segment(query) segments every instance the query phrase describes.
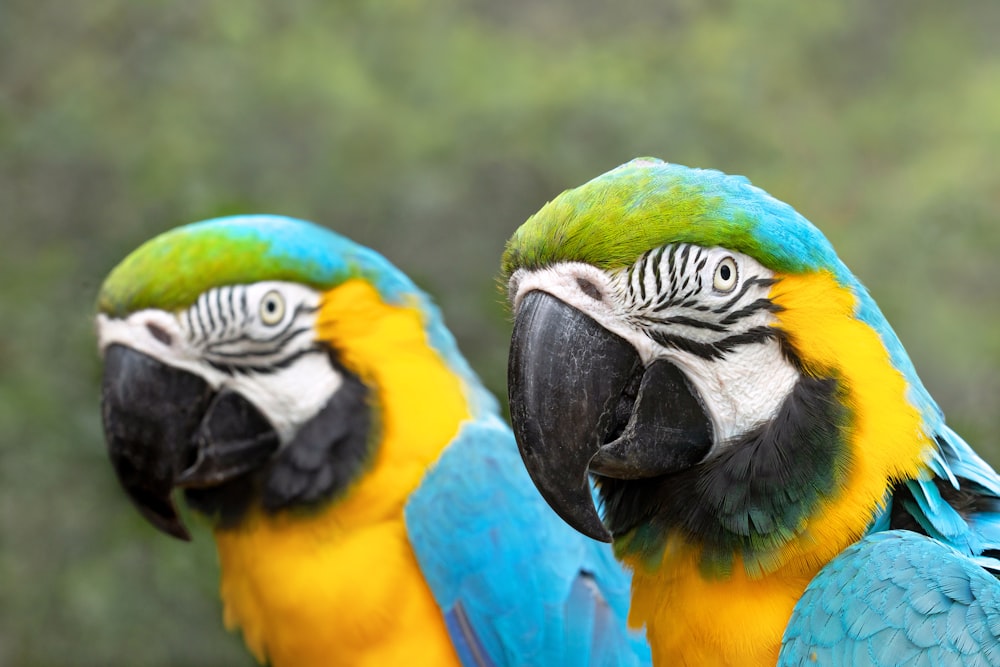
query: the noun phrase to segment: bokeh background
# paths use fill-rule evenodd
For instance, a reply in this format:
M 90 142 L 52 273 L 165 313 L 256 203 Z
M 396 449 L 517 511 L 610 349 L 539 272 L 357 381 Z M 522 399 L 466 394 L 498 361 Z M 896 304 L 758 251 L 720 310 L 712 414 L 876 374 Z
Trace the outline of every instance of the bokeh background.
M 105 273 L 140 242 L 174 225 L 223 214 L 270 211 L 318 221 L 378 249 L 435 295 L 468 357 L 494 390 L 503 395 L 508 322 L 495 281 L 502 244 L 520 222 L 555 195 L 639 154 L 744 174 L 818 223 L 879 301 L 953 425 L 994 464 L 1000 463 L 1000 168 L 1000 4 L 996 0 L 822 3 L 770 0 L 590 0 L 210 1 L 94 0 L 79 3 L 6 0 L 0 6 L 0 650 L 0 665 L 250 665 L 238 638 L 222 630 L 213 543 L 203 527 L 189 546 L 169 539 L 145 525 L 120 492 L 107 464 L 99 421 L 99 373 L 91 322 L 95 294 Z

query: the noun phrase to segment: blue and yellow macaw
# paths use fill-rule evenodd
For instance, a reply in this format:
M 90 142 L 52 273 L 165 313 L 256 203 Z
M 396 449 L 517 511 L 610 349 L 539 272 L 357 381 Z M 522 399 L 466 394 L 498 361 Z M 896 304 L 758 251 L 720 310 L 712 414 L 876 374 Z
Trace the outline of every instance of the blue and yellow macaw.
M 181 487 L 188 504 L 212 522 L 221 566 L 221 588 L 226 626 L 240 629 L 254 657 L 277 667 L 332 665 L 636 665 L 650 662 L 645 637 L 626 628 L 629 579 L 607 546 L 583 537 L 561 522 L 534 489 L 494 400 L 470 369 L 429 298 L 379 254 L 311 223 L 271 215 L 215 219 L 174 229 L 144 244 L 113 270 L 100 290 L 97 329 L 104 363 L 102 413 L 111 460 L 124 489 L 148 521 L 174 537 L 190 538 L 171 497 Z
M 817 228 L 788 206 L 740 177 L 647 159 L 636 159 L 552 200 L 514 233 L 504 253 L 503 269 L 515 318 L 509 365 L 510 414 L 523 458 L 542 494 L 569 523 L 597 539 L 613 540 L 617 556 L 634 570 L 630 621 L 646 627 L 656 665 L 823 665 L 1000 664 L 1000 478 L 947 424 L 876 304 Z M 604 510 L 603 524 L 591 500 L 588 473 L 596 477 Z

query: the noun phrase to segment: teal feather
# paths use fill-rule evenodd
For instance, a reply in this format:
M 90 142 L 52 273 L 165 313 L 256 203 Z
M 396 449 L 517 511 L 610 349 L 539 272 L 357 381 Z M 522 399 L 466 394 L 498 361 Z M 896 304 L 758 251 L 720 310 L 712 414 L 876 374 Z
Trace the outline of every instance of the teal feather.
M 416 556 L 441 608 L 450 616 L 462 615 L 467 632 L 462 644 L 479 646 L 492 664 L 529 665 L 649 665 L 650 655 L 643 633 L 625 630 L 630 588 L 629 577 L 614 560 L 608 546 L 591 540 L 569 527 L 540 499 L 522 464 L 509 428 L 495 415 L 467 423 L 410 499 L 406 508 L 406 521 Z
M 797 604 L 785 632 L 779 666 L 812 665 L 996 665 L 1000 662 L 1000 586 L 995 578 L 962 553 L 937 540 L 907 531 L 888 531 L 867 536 L 834 559 L 814 578 Z

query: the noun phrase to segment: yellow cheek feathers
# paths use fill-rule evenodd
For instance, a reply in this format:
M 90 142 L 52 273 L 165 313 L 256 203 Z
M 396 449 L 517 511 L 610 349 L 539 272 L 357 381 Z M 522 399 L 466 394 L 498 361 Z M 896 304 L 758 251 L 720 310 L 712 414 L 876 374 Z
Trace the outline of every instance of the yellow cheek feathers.
M 853 416 L 849 437 L 850 458 L 846 484 L 840 493 L 826 500 L 809 522 L 806 537 L 813 545 L 799 545 L 803 555 L 823 564 L 861 536 L 881 506 L 891 485 L 900 480 L 919 477 L 934 446 L 923 430 L 921 415 L 907 399 L 908 386 L 902 374 L 892 366 L 888 354 L 877 332 L 854 316 L 858 302 L 849 290 L 837 284 L 831 273 L 822 272 L 804 275 L 778 275 L 779 281 L 772 289 L 771 299 L 785 310 L 777 313 L 778 327 L 784 331 L 809 374 L 838 377 L 845 390 L 844 397 Z
M 407 498 L 470 413 L 463 385 L 429 344 L 419 309 L 385 305 L 369 283 L 354 279 L 325 294 L 318 317 L 317 336 L 334 347 L 341 363 L 376 391 L 378 438 L 372 468 L 341 497 L 319 512 L 270 515 L 254 512 L 237 528 L 215 533 L 222 569 L 221 589 L 227 625 L 240 628 L 252 652 L 276 665 L 404 664 L 415 655 L 432 655 L 434 664 L 454 664 L 456 660 L 440 613 L 422 577 L 406 537 L 402 511 Z
M 395 465 L 410 463 L 419 466 L 420 473 L 435 460 L 443 447 L 457 432 L 459 423 L 470 417 L 468 401 L 460 378 L 445 365 L 440 356 L 429 344 L 421 312 L 415 307 L 390 306 L 383 303 L 374 287 L 364 280 L 350 280 L 328 293 L 323 300 L 317 324 L 317 335 L 335 349 L 344 365 L 378 392 L 382 435 L 379 458 Z M 413 484 L 405 489 L 406 496 L 417 484 Z
M 656 637 L 653 659 L 668 664 L 717 664 L 774 665 L 781 637 L 795 603 L 820 568 L 864 533 L 895 481 L 919 476 L 933 444 L 922 431 L 920 413 L 906 400 L 907 386 L 902 374 L 893 368 L 877 332 L 854 317 L 857 299 L 828 273 L 779 276 L 770 298 L 784 309 L 776 314 L 778 327 L 784 332 L 808 373 L 820 377 L 834 376 L 842 383 L 853 419 L 849 430 L 849 454 L 843 489 L 823 501 L 801 528 L 801 532 L 779 551 L 772 572 L 750 576 L 737 555 L 731 577 L 703 578 L 699 565 L 699 547 L 675 535 L 669 537 L 660 566 L 652 569 L 635 560 L 630 622 L 638 627 L 646 623 L 649 634 Z

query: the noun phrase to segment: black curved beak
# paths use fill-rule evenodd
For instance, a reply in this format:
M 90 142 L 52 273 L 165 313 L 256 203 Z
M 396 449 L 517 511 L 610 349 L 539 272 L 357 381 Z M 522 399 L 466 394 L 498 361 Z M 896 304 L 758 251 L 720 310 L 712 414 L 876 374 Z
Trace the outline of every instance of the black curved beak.
M 215 392 L 205 380 L 191 373 L 167 365 L 145 354 L 123 345 L 114 344 L 105 349 L 102 388 L 102 418 L 111 461 L 122 487 L 145 518 L 157 528 L 179 539 L 190 540 L 190 535 L 179 515 L 171 494 L 175 487 L 194 488 L 217 485 L 247 472 L 266 462 L 278 448 L 279 437 L 266 418 L 248 401 L 232 391 Z
M 694 389 L 676 366 L 662 360 L 645 367 L 631 344 L 601 326 L 588 316 L 547 293 L 534 291 L 522 297 L 515 320 L 508 365 L 508 388 L 512 425 L 525 466 L 543 497 L 567 523 L 592 538 L 608 542 L 613 537 L 601 521 L 594 504 L 588 472 L 621 479 L 639 479 L 686 469 L 704 458 L 712 444 L 711 422 Z

